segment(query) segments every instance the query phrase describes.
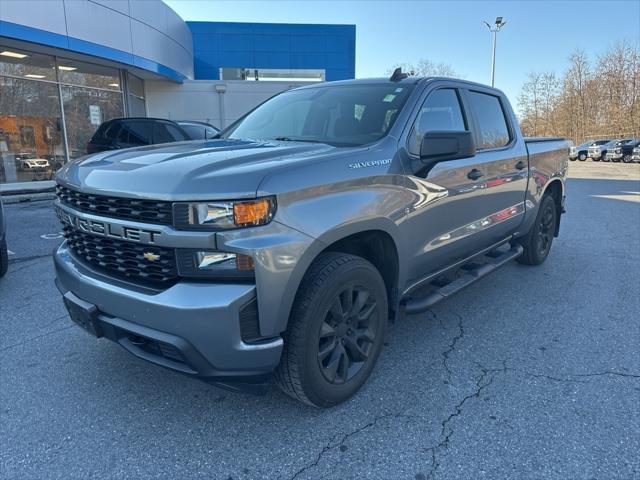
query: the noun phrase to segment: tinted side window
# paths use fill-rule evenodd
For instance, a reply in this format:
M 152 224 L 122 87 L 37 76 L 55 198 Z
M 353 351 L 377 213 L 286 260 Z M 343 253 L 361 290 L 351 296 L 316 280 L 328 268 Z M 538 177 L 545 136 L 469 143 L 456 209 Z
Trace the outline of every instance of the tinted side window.
M 429 94 L 422 107 L 419 113 L 412 131 L 409 138 L 408 147 L 409 152 L 418 156 L 420 149 L 421 142 L 425 133 L 429 131 L 466 131 L 464 119 L 456 91 L 452 89 L 439 89 Z
M 118 134 L 118 141 L 129 144 L 136 145 L 147 145 L 151 143 L 151 123 L 144 121 L 132 121 L 130 122 L 124 122 L 120 131 Z
M 112 140 L 116 138 L 118 134 L 119 130 L 121 126 L 119 123 L 112 123 L 106 128 L 102 134 L 102 137 L 105 139 Z
M 194 140 L 199 139 L 205 139 L 205 127 L 193 124 L 181 124 L 181 126 L 190 138 Z
M 155 144 L 182 141 L 186 139 L 180 130 L 173 125 L 169 124 L 161 123 L 156 123 L 154 126 L 154 132 L 153 136 Z
M 206 127 L 205 130 L 206 130 L 205 137 L 207 139 L 211 139 L 215 137 L 218 133 L 219 132 L 215 129 L 211 127 Z
M 509 132 L 505 116 L 499 98 L 495 96 L 471 91 L 469 94 L 469 98 L 479 129 L 479 142 L 478 149 L 486 149 L 502 147 L 508 144 L 510 140 Z

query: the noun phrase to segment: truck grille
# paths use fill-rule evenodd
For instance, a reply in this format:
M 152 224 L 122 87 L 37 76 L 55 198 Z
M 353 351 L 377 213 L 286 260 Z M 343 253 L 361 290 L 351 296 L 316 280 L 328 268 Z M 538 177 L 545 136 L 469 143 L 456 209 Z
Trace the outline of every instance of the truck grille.
M 68 226 L 64 226 L 63 231 L 68 246 L 79 259 L 90 266 L 110 274 L 140 283 L 161 284 L 167 284 L 177 280 L 177 272 L 174 249 L 155 247 L 98 236 L 78 231 Z
M 84 193 L 58 185 L 56 191 L 57 197 L 61 203 L 83 212 L 114 218 L 132 220 L 140 222 L 171 225 L 173 221 L 172 208 L 172 202 L 125 198 L 90 194 Z

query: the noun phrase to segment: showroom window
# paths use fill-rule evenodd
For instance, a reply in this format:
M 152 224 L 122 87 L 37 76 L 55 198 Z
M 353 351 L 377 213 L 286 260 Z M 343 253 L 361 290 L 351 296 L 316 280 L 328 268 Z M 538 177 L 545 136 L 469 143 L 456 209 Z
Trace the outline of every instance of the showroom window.
M 144 85 L 143 80 L 127 72 L 128 97 L 127 95 L 128 109 L 129 117 L 146 117 L 146 111 L 144 89 Z
M 66 161 L 86 154 L 86 144 L 102 122 L 125 115 L 125 102 L 130 115 L 145 116 L 143 81 L 131 75 L 127 75 L 128 93 L 124 92 L 122 79 L 126 73 L 116 68 L 70 59 L 37 53 L 0 45 L 0 183 L 27 182 L 52 179 L 55 173 Z
M 8 77 L 0 77 L 0 183 L 27 182 L 52 179 L 55 170 L 63 165 L 65 160 L 61 124 L 61 114 L 57 85 L 53 83 L 38 82 Z

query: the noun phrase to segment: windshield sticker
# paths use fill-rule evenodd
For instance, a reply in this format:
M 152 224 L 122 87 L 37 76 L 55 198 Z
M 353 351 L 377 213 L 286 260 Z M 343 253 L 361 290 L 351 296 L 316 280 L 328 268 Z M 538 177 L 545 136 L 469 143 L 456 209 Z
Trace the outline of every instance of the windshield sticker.
M 383 102 L 392 102 L 396 97 L 396 95 L 392 94 L 388 94 L 384 97 Z

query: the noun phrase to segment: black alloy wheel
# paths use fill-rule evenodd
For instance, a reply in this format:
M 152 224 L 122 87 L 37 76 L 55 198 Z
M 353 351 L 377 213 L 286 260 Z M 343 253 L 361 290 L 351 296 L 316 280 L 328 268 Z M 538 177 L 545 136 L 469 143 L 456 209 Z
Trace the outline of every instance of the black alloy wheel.
M 346 401 L 360 389 L 372 372 L 383 346 L 389 311 L 386 286 L 381 274 L 372 263 L 359 256 L 336 252 L 323 252 L 310 266 L 297 292 L 287 329 L 283 334 L 284 345 L 280 363 L 275 372 L 276 384 L 289 396 L 315 407 L 330 407 Z
M 541 199 L 535 221 L 528 233 L 517 241 L 524 247 L 523 254 L 516 260 L 520 263 L 528 265 L 540 265 L 545 261 L 550 251 L 553 240 L 556 230 L 557 218 L 560 207 L 556 202 L 553 196 L 546 194 Z
M 556 215 L 556 209 L 553 202 L 546 202 L 541 213 L 540 221 L 538 224 L 537 238 L 536 242 L 537 242 L 538 255 L 541 257 L 546 257 L 548 253 L 555 233 Z
M 317 356 L 323 377 L 331 384 L 343 384 L 352 378 L 360 371 L 367 360 L 376 336 L 376 324 L 370 321 L 375 314 L 378 305 L 368 289 L 361 285 L 349 285 L 334 299 L 320 327 Z

